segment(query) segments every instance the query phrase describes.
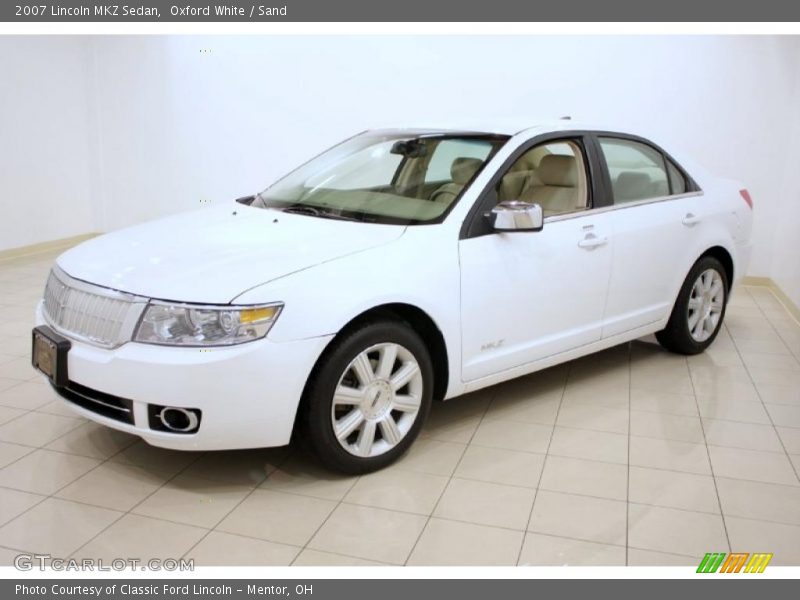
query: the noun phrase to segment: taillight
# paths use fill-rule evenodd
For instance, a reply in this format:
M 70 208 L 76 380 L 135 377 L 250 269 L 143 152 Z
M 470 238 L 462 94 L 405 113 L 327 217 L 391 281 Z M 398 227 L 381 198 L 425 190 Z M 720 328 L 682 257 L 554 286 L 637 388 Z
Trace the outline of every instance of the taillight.
M 752 211 L 753 208 L 753 201 L 748 190 L 746 189 L 742 189 L 739 193 Z

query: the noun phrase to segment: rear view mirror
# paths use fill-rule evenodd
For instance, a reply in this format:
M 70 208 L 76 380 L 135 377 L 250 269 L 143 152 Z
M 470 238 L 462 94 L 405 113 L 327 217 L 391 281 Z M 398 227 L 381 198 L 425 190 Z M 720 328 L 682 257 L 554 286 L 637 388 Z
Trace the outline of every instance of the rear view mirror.
M 409 158 L 416 158 L 424 156 L 427 154 L 427 145 L 423 140 L 417 139 L 413 139 L 411 140 L 394 142 L 390 152 L 393 154 L 397 154 Z
M 492 226 L 495 231 L 506 232 L 541 231 L 543 227 L 543 214 L 541 206 L 535 203 L 530 203 L 518 200 L 511 200 L 498 203 L 488 215 Z

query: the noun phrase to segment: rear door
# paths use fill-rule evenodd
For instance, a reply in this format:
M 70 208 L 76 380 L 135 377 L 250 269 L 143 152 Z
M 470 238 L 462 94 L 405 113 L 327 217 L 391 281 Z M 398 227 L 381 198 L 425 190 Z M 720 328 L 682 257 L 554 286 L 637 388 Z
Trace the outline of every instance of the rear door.
M 657 322 L 669 316 L 675 299 L 675 293 L 686 274 L 686 265 L 690 265 L 696 245 L 694 241 L 704 225 L 704 205 L 695 184 L 676 164 L 659 149 L 640 139 L 609 135 L 598 135 L 600 154 L 606 165 L 608 204 L 612 205 L 613 225 L 615 244 L 603 332 L 605 338 Z

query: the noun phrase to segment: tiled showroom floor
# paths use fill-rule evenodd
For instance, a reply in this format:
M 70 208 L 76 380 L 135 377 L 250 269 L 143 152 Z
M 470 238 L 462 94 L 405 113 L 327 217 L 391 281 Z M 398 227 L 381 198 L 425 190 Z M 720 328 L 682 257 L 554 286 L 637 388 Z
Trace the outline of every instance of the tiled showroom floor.
M 708 551 L 774 552 L 773 564 L 800 564 L 800 329 L 767 288 L 740 287 L 730 304 L 725 329 L 707 354 L 690 358 L 672 355 L 646 339 L 436 406 L 422 436 L 397 466 L 360 478 L 339 477 L 319 469 L 295 448 L 215 453 L 182 453 L 155 449 L 134 438 L 75 417 L 31 369 L 28 357 L 33 310 L 54 254 L 0 261 L 0 564 L 8 564 L 20 550 L 66 557 L 193 557 L 197 564 L 513 564 L 693 565 Z

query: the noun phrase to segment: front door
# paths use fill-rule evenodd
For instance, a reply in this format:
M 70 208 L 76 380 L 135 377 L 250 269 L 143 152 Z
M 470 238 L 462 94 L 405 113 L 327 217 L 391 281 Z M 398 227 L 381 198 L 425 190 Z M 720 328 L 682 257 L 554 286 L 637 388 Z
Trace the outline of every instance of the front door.
M 538 232 L 495 232 L 459 241 L 461 275 L 462 357 L 463 380 L 468 382 L 528 364 L 600 340 L 611 265 L 613 237 L 611 213 L 589 211 L 587 158 L 582 146 L 577 140 L 562 140 L 537 146 L 520 157 L 497 184 L 498 201 L 516 199 L 539 203 L 545 214 L 544 228 Z

